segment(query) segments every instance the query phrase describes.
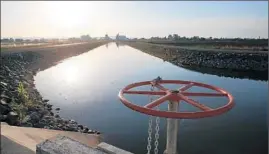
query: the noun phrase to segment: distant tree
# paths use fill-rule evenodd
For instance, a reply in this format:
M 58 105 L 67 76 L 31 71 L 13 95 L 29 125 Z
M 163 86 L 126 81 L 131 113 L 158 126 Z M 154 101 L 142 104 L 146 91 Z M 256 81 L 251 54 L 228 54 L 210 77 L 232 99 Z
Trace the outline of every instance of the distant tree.
M 183 40 L 187 40 L 188 39 L 184 36 L 180 38 Z
M 14 42 L 14 39 L 12 38 L 9 39 L 10 42 Z
M 173 40 L 179 40 L 179 38 L 178 34 L 173 34 Z
M 30 39 L 26 39 L 25 42 L 28 43 L 32 41 Z
M 23 42 L 23 39 L 17 39 L 19 38 L 15 39 L 15 42 Z
M 79 38 L 81 38 L 81 40 L 86 41 L 91 40 L 91 37 L 88 35 L 83 35 Z
M 42 37 L 39 41 L 43 43 L 45 42 L 45 39 L 43 38 Z
M 107 40 L 109 40 L 110 39 L 107 33 L 105 36 L 106 41 Z
M 169 41 L 170 40 L 174 39 L 173 38 L 173 37 L 170 33 L 168 36 Z
M 5 43 L 9 43 L 11 41 L 7 38 L 3 38 L 5 39 L 1 39 L 1 42 Z
M 40 41 L 38 39 L 33 39 L 35 40 L 32 42 L 37 43 Z
M 190 39 L 195 40 L 199 40 L 199 36 L 194 36 Z
M 205 41 L 206 39 L 203 37 L 200 38 L 201 41 Z

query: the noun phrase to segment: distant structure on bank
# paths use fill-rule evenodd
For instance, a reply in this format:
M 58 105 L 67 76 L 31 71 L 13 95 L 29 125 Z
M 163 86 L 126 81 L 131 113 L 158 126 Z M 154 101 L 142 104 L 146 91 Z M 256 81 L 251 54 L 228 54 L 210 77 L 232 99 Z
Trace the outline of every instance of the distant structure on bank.
M 128 39 L 125 35 L 119 35 L 119 32 L 116 36 L 116 40 L 119 41 L 129 40 Z
M 82 41 L 88 41 L 92 39 L 89 35 L 83 35 L 80 37 Z
M 111 38 L 107 35 L 109 34 L 106 34 L 104 39 L 107 40 L 111 40 Z

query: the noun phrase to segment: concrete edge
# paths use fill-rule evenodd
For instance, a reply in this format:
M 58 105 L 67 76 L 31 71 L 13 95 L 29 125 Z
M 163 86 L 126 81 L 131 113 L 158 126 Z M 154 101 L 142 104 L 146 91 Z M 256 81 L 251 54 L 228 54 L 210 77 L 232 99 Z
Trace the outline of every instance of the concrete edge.
M 124 150 L 111 145 L 104 142 L 101 142 L 101 143 L 97 145 L 97 149 L 101 150 L 109 154 L 134 154 L 130 152 Z

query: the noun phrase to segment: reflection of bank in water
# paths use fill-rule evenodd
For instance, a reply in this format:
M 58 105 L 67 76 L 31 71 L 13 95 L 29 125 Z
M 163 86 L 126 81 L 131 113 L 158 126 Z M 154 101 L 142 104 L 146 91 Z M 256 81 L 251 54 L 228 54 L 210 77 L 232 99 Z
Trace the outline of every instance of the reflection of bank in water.
M 116 41 L 116 45 L 119 49 L 120 46 L 124 46 L 124 44 L 118 41 Z
M 115 42 L 115 43 L 118 49 L 120 46 L 122 46 L 126 45 L 120 42 L 116 41 Z M 112 43 L 109 43 L 105 44 L 106 48 L 108 48 L 111 44 Z
M 209 74 L 216 75 L 220 77 L 227 77 L 243 79 L 257 80 L 264 81 L 268 81 L 268 72 L 266 71 L 243 71 L 228 69 L 209 68 L 205 67 L 197 66 L 179 65 L 177 63 L 171 62 L 171 63 L 184 68 L 198 72 L 205 74 Z

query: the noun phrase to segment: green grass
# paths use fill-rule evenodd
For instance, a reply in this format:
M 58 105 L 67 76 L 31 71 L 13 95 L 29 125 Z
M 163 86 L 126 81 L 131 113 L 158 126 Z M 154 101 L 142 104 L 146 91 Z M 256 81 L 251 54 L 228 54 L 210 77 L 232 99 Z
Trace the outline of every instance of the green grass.
M 19 84 L 17 89 L 20 99 L 21 97 L 22 102 L 14 102 L 14 100 L 12 100 L 11 105 L 12 108 L 18 113 L 19 117 L 19 121 L 21 122 L 25 117 L 27 113 L 28 108 L 37 106 L 38 105 L 34 104 L 32 100 L 31 100 L 27 91 L 24 87 L 22 82 L 19 82 Z

